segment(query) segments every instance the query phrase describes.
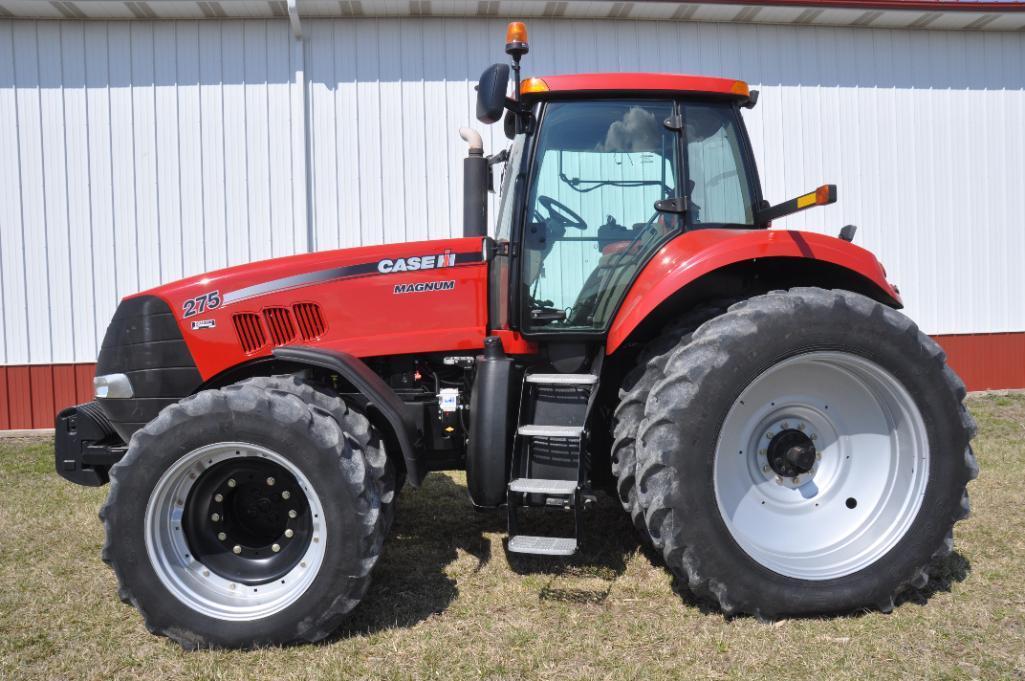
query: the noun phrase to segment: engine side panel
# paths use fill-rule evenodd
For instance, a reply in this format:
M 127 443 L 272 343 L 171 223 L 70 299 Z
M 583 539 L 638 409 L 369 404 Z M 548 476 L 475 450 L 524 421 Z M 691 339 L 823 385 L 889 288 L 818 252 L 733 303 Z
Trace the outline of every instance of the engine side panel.
M 767 258 L 793 258 L 817 260 L 844 268 L 862 277 L 878 288 L 879 297 L 900 306 L 900 293 L 886 279 L 885 270 L 872 253 L 843 240 L 815 233 L 781 230 L 702 229 L 688 232 L 667 243 L 648 263 L 634 282 L 612 322 L 607 340 L 606 353 L 612 354 L 658 306 L 684 287 L 710 272 L 737 263 Z
M 486 332 L 487 270 L 481 238 L 463 238 L 356 248 L 299 255 L 235 267 L 174 282 L 140 294 L 158 297 L 169 305 L 203 381 L 239 364 L 270 355 L 275 346 L 307 345 L 364 357 L 482 348 Z M 316 324 L 302 318 L 302 312 L 315 308 Z

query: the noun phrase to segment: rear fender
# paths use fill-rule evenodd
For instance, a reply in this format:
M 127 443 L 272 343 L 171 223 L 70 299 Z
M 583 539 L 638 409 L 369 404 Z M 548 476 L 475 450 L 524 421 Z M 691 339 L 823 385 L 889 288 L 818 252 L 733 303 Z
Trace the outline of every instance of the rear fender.
M 390 438 L 385 438 L 399 447 L 406 465 L 407 479 L 412 486 L 419 487 L 425 474 L 417 445 L 420 438 L 413 416 L 405 404 L 386 382 L 357 357 L 345 352 L 300 346 L 286 346 L 274 349 L 273 354 L 275 358 L 293 365 L 322 368 L 338 374 L 367 399 L 367 407 L 377 424 L 388 426 Z
M 816 264 L 820 269 L 840 272 L 859 282 L 864 292 L 876 299 L 898 308 L 902 306 L 899 291 L 887 281 L 884 268 L 872 253 L 843 240 L 815 233 L 779 230 L 704 229 L 686 233 L 666 244 L 646 265 L 629 290 L 610 327 L 606 349 L 607 354 L 614 353 L 638 327 L 663 305 L 709 275 L 747 266 L 748 270 L 767 260 L 778 263 L 787 259 L 798 259 L 793 264 L 794 270 L 816 271 Z M 829 285 L 830 281 L 802 278 L 799 285 Z

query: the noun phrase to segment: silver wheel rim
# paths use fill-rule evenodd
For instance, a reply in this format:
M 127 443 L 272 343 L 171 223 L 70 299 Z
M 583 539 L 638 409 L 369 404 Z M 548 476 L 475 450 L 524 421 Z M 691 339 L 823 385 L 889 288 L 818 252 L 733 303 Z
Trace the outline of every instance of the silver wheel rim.
M 755 561 L 779 574 L 803 580 L 827 580 L 849 575 L 875 563 L 905 535 L 919 511 L 928 479 L 929 453 L 925 423 L 913 399 L 897 379 L 871 360 L 844 352 L 813 352 L 786 359 L 760 374 L 738 397 L 723 423 L 715 452 L 714 485 L 719 512 L 734 540 Z M 814 459 L 808 470 L 779 465 L 779 450 L 769 446 L 782 440 L 783 430 L 788 438 L 799 432 L 814 444 Z M 800 475 L 784 476 L 778 470 L 799 471 Z M 809 449 L 802 465 L 812 460 Z
M 324 560 L 326 539 L 323 508 L 312 484 L 292 462 L 272 450 L 248 443 L 224 442 L 201 447 L 186 454 L 164 472 L 150 496 L 145 515 L 145 545 L 150 562 L 162 584 L 181 602 L 194 611 L 222 620 L 245 621 L 266 617 L 285 609 L 303 595 L 315 579 Z M 264 583 L 247 584 L 222 577 L 194 557 L 182 528 L 185 503 L 190 491 L 205 471 L 218 464 L 238 457 L 254 457 L 272 462 L 288 471 L 305 494 L 312 523 L 312 538 L 297 564 L 286 574 Z

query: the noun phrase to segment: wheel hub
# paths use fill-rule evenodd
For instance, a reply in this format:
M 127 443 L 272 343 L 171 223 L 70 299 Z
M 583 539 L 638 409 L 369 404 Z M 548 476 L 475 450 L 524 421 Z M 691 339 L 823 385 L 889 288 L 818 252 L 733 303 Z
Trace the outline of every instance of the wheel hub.
M 767 449 L 767 456 L 770 466 L 774 472 L 783 477 L 792 478 L 811 471 L 815 464 L 817 452 L 813 441 L 803 431 L 793 428 L 781 431 L 773 436 Z
M 220 576 L 247 584 L 258 584 L 278 579 L 293 569 L 305 552 L 310 540 L 312 525 L 308 514 L 309 504 L 294 477 L 280 465 L 266 459 L 229 459 L 206 470 L 194 486 L 185 504 L 183 530 L 195 557 Z

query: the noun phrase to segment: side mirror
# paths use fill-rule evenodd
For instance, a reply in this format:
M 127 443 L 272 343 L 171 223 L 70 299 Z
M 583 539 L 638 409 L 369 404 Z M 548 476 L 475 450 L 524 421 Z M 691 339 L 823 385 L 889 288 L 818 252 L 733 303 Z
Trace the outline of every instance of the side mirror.
M 482 123 L 492 124 L 500 120 L 505 109 L 506 99 L 506 92 L 508 85 L 510 69 L 507 64 L 494 64 L 482 73 L 477 88 L 476 116 Z
M 516 115 L 512 110 L 506 113 L 503 122 L 505 136 L 510 140 L 514 140 L 516 133 Z

